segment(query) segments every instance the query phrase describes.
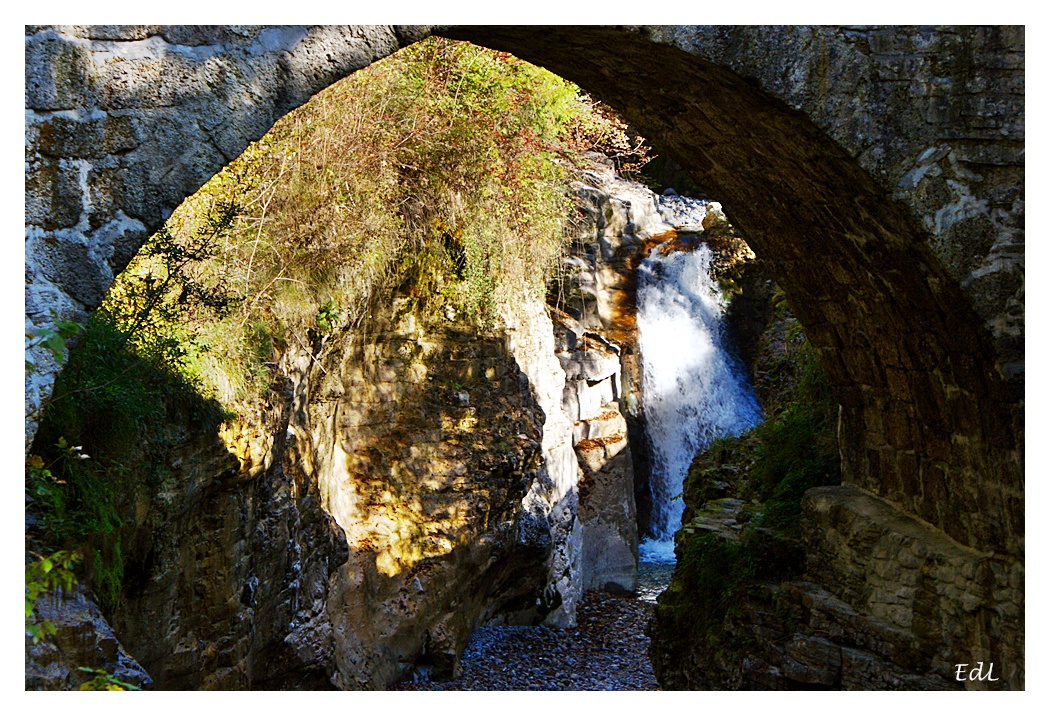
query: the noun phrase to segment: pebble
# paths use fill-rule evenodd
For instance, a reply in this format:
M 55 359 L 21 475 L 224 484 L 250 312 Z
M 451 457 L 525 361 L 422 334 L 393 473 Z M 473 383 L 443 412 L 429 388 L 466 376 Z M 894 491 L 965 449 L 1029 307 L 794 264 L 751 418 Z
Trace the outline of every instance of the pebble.
M 404 682 L 395 686 L 397 690 L 660 690 L 648 658 L 649 639 L 643 632 L 651 617 L 656 594 L 664 588 L 671 573 L 669 566 L 655 574 L 640 574 L 642 582 L 638 597 L 620 596 L 598 591 L 586 593 L 578 607 L 576 628 L 560 629 L 543 626 L 486 626 L 475 629 L 461 659 L 462 674 L 450 681 L 424 681 L 416 674 L 419 683 Z

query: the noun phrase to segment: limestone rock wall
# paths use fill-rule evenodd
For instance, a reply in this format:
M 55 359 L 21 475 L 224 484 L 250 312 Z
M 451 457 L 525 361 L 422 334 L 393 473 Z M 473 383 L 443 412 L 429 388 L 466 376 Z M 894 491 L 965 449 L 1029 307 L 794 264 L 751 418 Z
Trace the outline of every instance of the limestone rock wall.
M 349 559 L 336 573 L 326 611 L 334 632 L 335 684 L 343 688 L 383 688 L 417 666 L 451 676 L 473 627 L 493 617 L 529 623 L 545 615 L 543 596 L 548 558 L 556 541 L 547 518 L 552 504 L 535 505 L 543 483 L 543 417 L 527 379 L 499 336 L 484 337 L 464 327 L 444 325 L 419 309 L 413 299 L 396 297 L 389 308 L 377 301 L 359 329 L 326 339 L 303 390 L 295 396 L 290 430 L 302 456 L 299 469 L 318 486 L 322 508 L 338 523 L 349 547 Z
M 572 440 L 579 468 L 579 508 L 582 531 L 582 588 L 632 592 L 638 587 L 637 566 L 640 525 L 646 524 L 647 513 L 638 514 L 637 503 L 648 504 L 648 474 L 636 320 L 637 266 L 644 257 L 645 242 L 657 234 L 672 231 L 672 227 L 661 219 L 653 193 L 642 185 L 621 179 L 606 158 L 593 154 L 590 165 L 574 186 L 577 206 L 576 231 L 564 260 L 563 277 L 549 298 L 555 323 L 556 351 L 567 378 L 560 405 L 573 424 Z
M 632 593 L 637 589 L 638 525 L 634 496 L 635 478 L 626 421 L 622 413 L 620 347 L 602 340 L 601 335 L 581 330 L 578 323 L 562 314 L 555 329 L 558 342 L 557 355 L 567 377 L 560 407 L 572 422 L 571 440 L 578 472 L 579 519 L 581 524 L 581 586 L 583 590 L 600 589 Z
M 507 332 L 486 336 L 438 318 L 415 299 L 388 291 L 359 324 L 326 337 L 300 336 L 280 359 L 281 387 L 269 403 L 224 425 L 219 435 L 195 435 L 168 457 L 174 472 L 155 493 L 139 496 L 127 543 L 125 599 L 101 638 L 127 650 L 161 689 L 381 689 L 408 675 L 452 676 L 473 627 L 488 622 L 574 624 L 579 588 L 580 533 L 576 498 L 577 463 L 571 445 L 572 425 L 555 409 L 546 417 L 541 403 L 559 407 L 564 376 L 554 354 L 552 329 L 542 303 L 534 300 Z M 73 666 L 43 651 L 27 649 L 27 683 L 50 689 L 65 684 L 57 670 Z
M 581 565 L 582 537 L 579 519 L 578 468 L 572 441 L 573 423 L 562 407 L 561 399 L 566 386 L 565 373 L 555 354 L 553 325 L 542 300 L 534 296 L 523 296 L 518 304 L 503 307 L 503 320 L 508 332 L 508 348 L 517 360 L 532 387 L 532 393 L 544 417 L 542 449 L 544 459 L 542 467 L 522 502 L 522 507 L 535 529 L 550 529 L 551 548 L 541 605 L 546 613 L 545 622 L 551 626 L 564 627 L 575 625 L 577 605 L 582 597 Z
M 574 445 L 580 467 L 580 519 L 582 524 L 583 562 L 582 577 L 584 590 L 593 589 L 633 594 L 638 588 L 638 528 L 634 497 L 634 477 L 625 421 L 614 403 L 608 403 L 603 410 L 580 422 L 581 436 Z

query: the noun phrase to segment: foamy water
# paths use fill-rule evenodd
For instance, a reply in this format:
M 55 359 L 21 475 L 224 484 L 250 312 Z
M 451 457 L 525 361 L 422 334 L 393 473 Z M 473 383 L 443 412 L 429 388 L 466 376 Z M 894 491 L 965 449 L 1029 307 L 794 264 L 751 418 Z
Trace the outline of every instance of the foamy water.
M 647 430 L 651 448 L 651 482 L 653 501 L 650 529 L 654 536 L 640 544 L 639 555 L 642 562 L 674 562 L 673 534 L 680 526 L 684 507 L 681 496 L 683 482 L 695 452 L 716 437 L 740 434 L 762 421 L 761 409 L 739 360 L 727 350 L 724 322 L 725 307 L 710 273 L 712 255 L 709 247 L 703 246 L 691 252 L 673 252 L 666 256 L 652 255 L 639 266 L 638 311 L 638 335 L 643 367 L 642 383 Z

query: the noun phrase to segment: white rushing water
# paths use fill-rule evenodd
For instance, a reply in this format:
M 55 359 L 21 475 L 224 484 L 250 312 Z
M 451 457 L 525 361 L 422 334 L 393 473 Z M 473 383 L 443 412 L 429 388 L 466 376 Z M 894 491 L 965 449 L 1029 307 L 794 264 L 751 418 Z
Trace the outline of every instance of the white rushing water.
M 673 534 L 680 526 L 684 505 L 680 496 L 685 475 L 696 451 L 716 437 L 740 434 L 762 421 L 761 409 L 741 364 L 725 347 L 724 305 L 709 272 L 712 255 L 707 245 L 692 251 L 659 256 L 655 251 L 638 269 L 638 337 L 644 369 L 642 379 L 646 428 L 650 444 L 651 484 L 653 496 L 651 527 L 654 537 L 640 544 L 640 560 L 647 562 L 674 562 Z

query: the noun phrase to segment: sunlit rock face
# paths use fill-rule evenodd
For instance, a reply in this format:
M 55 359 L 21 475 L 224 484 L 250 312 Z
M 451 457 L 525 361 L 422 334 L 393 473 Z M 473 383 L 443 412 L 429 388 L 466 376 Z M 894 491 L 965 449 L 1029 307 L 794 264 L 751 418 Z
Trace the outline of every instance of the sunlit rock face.
M 395 298 L 389 307 L 377 300 L 359 329 L 328 339 L 315 364 L 305 368 L 309 377 L 295 397 L 289 428 L 302 458 L 296 468 L 318 485 L 321 505 L 344 532 L 350 559 L 334 573 L 325 611 L 332 625 L 337 687 L 374 688 L 389 685 L 416 664 L 450 677 L 472 627 L 495 616 L 513 622 L 534 622 L 546 613 L 543 591 L 552 541 L 548 520 L 550 491 L 544 486 L 542 416 L 528 382 L 501 337 L 485 338 L 466 326 L 449 325 L 419 310 L 411 298 Z
M 568 376 L 561 406 L 574 424 L 573 438 L 581 468 L 581 515 L 590 538 L 585 542 L 586 588 L 635 589 L 639 525 L 648 523 L 648 469 L 636 320 L 637 266 L 644 257 L 645 241 L 672 228 L 660 218 L 653 193 L 640 184 L 619 178 L 608 158 L 592 154 L 590 164 L 573 186 L 577 210 L 574 234 L 563 259 L 564 278 L 551 293 L 550 303 L 555 323 L 558 357 Z
M 574 558 L 579 546 L 562 544 L 575 527 L 576 505 L 558 505 L 574 493 L 575 466 L 560 494 L 545 458 L 545 418 L 504 334 L 486 336 L 423 310 L 417 299 L 386 292 L 359 325 L 290 348 L 280 363 L 285 386 L 267 412 L 226 425 L 219 436 L 198 438 L 173 459 L 178 472 L 150 504 L 131 557 L 132 584 L 113 624 L 126 648 L 141 661 L 158 688 L 224 689 L 265 688 L 384 688 L 416 669 L 433 677 L 451 676 L 473 627 L 484 622 L 534 623 L 561 609 L 568 624 L 575 616 L 573 594 L 545 588 L 559 549 Z M 530 314 L 524 314 L 524 330 L 551 331 Z M 526 362 L 543 362 L 519 349 Z
M 598 333 L 572 331 L 580 325 L 562 315 L 555 330 L 558 341 L 558 358 L 567 375 L 561 408 L 572 421 L 572 444 L 578 466 L 578 494 L 581 531 L 581 586 L 583 590 L 598 589 L 631 593 L 637 588 L 638 526 L 634 495 L 635 479 L 626 419 L 622 413 L 622 387 L 621 346 L 603 340 Z
M 538 480 L 531 485 L 521 505 L 524 511 L 536 517 L 545 514 L 552 544 L 542 602 L 547 612 L 543 623 L 557 627 L 568 627 L 576 624 L 576 608 L 582 596 L 581 567 L 582 535 L 579 519 L 578 468 L 573 446 L 573 423 L 560 402 L 567 385 L 565 372 L 555 354 L 554 327 L 542 299 L 534 296 L 522 296 L 522 300 L 502 308 L 502 319 L 508 332 L 508 346 L 531 385 L 532 393 L 543 415 L 543 468 Z

